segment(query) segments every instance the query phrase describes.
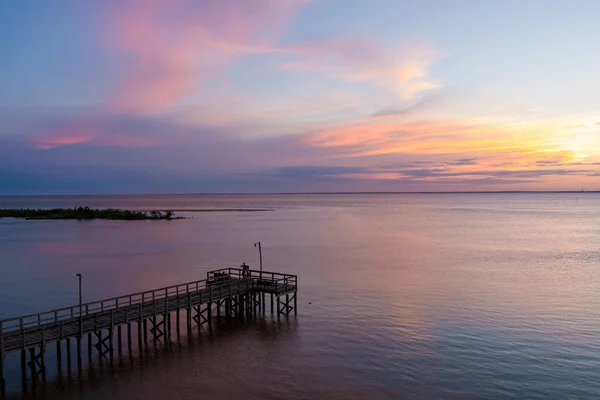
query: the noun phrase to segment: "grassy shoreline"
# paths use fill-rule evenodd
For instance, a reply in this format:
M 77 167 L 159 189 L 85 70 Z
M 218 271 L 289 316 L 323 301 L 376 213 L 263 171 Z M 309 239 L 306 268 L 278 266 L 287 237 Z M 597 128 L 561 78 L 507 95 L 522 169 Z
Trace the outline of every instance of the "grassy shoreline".
M 166 220 L 185 219 L 174 215 L 174 210 L 158 211 L 138 211 L 115 209 L 93 209 L 87 207 L 44 209 L 0 209 L 0 218 L 18 218 L 32 220 L 59 219 L 66 219 L 87 220 L 96 219 L 119 220 Z

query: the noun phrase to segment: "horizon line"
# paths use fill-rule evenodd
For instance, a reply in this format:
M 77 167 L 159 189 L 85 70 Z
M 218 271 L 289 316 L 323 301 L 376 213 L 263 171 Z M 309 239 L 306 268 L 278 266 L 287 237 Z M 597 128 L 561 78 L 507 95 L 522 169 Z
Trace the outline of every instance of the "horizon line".
M 364 195 L 371 194 L 563 194 L 600 193 L 600 190 L 581 191 L 569 190 L 509 190 L 505 191 L 365 191 L 314 192 L 205 192 L 183 193 L 112 193 L 92 194 L 88 193 L 70 194 L 0 194 L 0 197 L 90 197 L 94 196 L 98 197 L 103 196 L 191 196 L 196 195 L 209 196 L 213 195 L 216 196 L 237 195 L 241 196 L 280 195 L 329 195 L 360 194 Z

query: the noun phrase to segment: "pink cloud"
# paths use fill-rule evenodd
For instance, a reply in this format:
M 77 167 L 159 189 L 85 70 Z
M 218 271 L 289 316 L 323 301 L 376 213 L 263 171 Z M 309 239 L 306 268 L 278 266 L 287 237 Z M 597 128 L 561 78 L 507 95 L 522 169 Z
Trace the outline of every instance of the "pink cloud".
M 279 37 L 284 26 L 306 0 L 226 0 L 199 2 L 180 0 L 132 0 L 124 8 L 115 11 L 114 32 L 110 32 L 112 46 L 130 57 L 133 64 L 118 95 L 116 109 L 130 111 L 154 111 L 166 108 L 193 94 L 202 81 L 219 72 L 237 55 L 253 47 L 266 47 Z
M 81 144 L 93 146 L 130 147 L 136 147 L 153 146 L 163 144 L 164 141 L 156 138 L 136 136 L 125 134 L 109 132 L 105 132 L 97 128 L 90 128 L 72 127 L 66 126 L 66 127 L 49 132 L 42 133 L 28 142 L 34 149 L 45 150 L 66 146 Z
M 88 142 L 94 138 L 95 133 L 91 131 L 77 128 L 73 129 L 72 128 L 65 131 L 61 130 L 52 132 L 45 133 L 31 141 L 31 145 L 35 148 L 44 150 L 64 146 L 78 144 Z

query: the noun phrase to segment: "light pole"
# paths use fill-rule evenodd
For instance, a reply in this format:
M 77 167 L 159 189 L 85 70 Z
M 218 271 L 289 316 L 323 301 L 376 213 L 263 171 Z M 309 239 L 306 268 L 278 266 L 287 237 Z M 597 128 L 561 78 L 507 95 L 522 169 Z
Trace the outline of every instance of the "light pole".
M 262 272 L 263 268 L 262 255 L 261 242 L 259 241 L 256 243 L 254 243 L 254 247 L 257 247 L 259 251 L 260 267 L 260 279 L 262 282 Z
M 77 272 L 76 276 L 78 277 L 79 289 L 79 337 L 81 340 L 83 332 L 82 319 L 82 274 Z

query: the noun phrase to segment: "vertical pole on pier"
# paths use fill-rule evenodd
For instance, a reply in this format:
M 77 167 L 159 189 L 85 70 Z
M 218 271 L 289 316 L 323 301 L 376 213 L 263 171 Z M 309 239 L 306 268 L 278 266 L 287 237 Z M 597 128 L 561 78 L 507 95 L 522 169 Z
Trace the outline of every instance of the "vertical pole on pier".
M 171 332 L 172 326 L 171 328 L 172 323 L 171 318 L 171 312 L 167 313 L 167 323 L 168 331 L 167 329 L 168 335 L 169 336 L 167 336 L 170 342 L 171 336 Z
M 138 332 L 138 348 L 141 354 L 142 351 L 142 328 L 141 315 L 140 317 L 140 321 L 137 322 Z
M 147 343 L 147 321 L 145 318 L 143 321 L 143 337 L 144 343 Z
M 270 306 L 271 313 L 273 313 L 274 309 L 274 294 L 272 293 L 271 292 L 270 297 L 271 297 Z
M 280 296 L 277 296 L 277 318 L 280 319 L 280 312 L 281 308 L 280 303 Z
M 294 314 L 297 315 L 297 291 L 295 291 L 294 294 Z
M 88 333 L 87 345 L 88 349 L 88 362 L 91 363 L 92 359 L 92 334 L 90 333 Z
M 27 372 L 26 368 L 27 364 L 26 357 L 26 351 L 24 347 L 21 351 L 21 377 L 24 388 L 25 387 L 27 379 Z
M 188 297 L 187 316 L 187 325 L 188 335 L 191 335 L 192 330 L 191 321 L 191 306 L 192 308 L 191 301 L 191 292 L 189 292 L 189 288 L 187 288 L 188 293 Z
M 163 328 L 164 334 L 163 334 L 165 345 L 167 342 L 167 340 L 170 336 L 169 332 L 170 330 L 170 320 L 168 310 L 168 289 L 165 289 L 165 305 L 163 317 Z
M 209 301 L 207 305 L 208 311 L 207 309 L 208 318 L 208 322 L 209 328 L 212 328 L 212 315 L 213 295 L 213 287 L 211 286 L 209 290 Z
M 122 337 L 121 326 L 120 324 L 117 328 L 118 352 L 120 356 L 122 353 Z
M 29 349 L 30 355 L 30 361 L 29 363 L 31 376 L 32 378 L 32 382 L 35 384 L 37 377 L 36 367 L 35 360 L 35 348 L 33 347 Z
M 128 352 L 131 353 L 132 341 L 131 327 L 131 323 L 129 321 L 127 324 L 127 338 L 128 348 Z
M 56 344 L 57 351 L 56 349 L 57 357 L 57 367 L 59 371 L 61 370 L 62 366 L 62 357 L 61 340 L 58 340 Z
M 42 344 L 40 348 L 40 354 L 41 368 L 42 380 L 45 384 L 46 380 L 46 370 L 45 359 L 46 339 L 46 335 L 45 328 L 46 327 L 42 326 Z
M 143 314 L 142 316 L 143 310 L 143 296 L 142 298 L 142 304 L 140 304 L 139 311 L 139 319 L 137 324 L 138 326 L 138 346 L 141 352 L 142 346 L 142 324 Z
M 189 306 L 186 310 L 186 319 L 188 335 L 191 334 L 191 309 Z
M 104 352 L 102 334 L 102 330 L 98 330 L 96 334 L 97 338 L 97 340 L 96 347 L 99 353 L 99 360 L 101 366 L 103 364 Z
M 66 340 L 67 358 L 67 367 L 69 374 L 71 371 L 71 351 L 70 340 L 68 337 Z
M 178 308 L 176 314 L 176 330 L 177 336 L 179 339 L 180 335 L 180 315 L 181 311 L 179 307 Z
M 82 343 L 82 339 L 83 338 L 79 337 L 77 339 L 77 362 L 78 372 L 80 379 L 82 376 L 81 372 L 82 370 L 82 356 L 81 351 L 82 351 L 81 347 Z

